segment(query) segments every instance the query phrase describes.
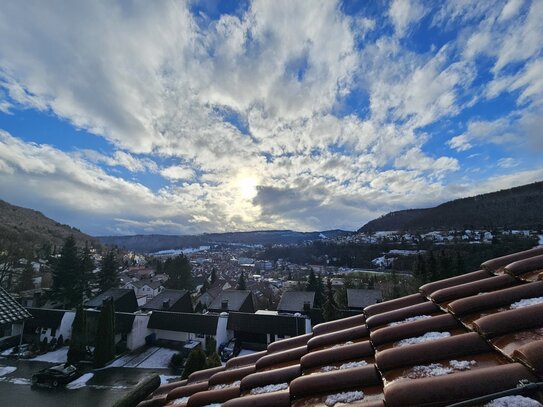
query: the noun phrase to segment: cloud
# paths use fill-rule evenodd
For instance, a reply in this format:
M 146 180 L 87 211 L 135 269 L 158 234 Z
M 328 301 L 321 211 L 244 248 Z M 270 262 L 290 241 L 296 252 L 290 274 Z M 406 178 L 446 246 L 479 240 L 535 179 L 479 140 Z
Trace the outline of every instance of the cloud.
M 513 158 L 509 157 L 499 159 L 497 163 L 498 167 L 505 168 L 511 168 L 515 167 L 519 165 L 519 162 Z
M 39 209 L 43 205 L 88 230 L 115 233 L 150 232 L 186 233 L 267 228 L 315 229 L 341 227 L 352 228 L 389 210 L 430 205 L 475 188 L 474 184 L 458 178 L 474 171 L 473 163 L 463 160 L 461 152 L 490 145 L 499 151 L 495 157 L 521 156 L 505 150 L 515 147 L 517 152 L 543 148 L 540 135 L 543 91 L 540 34 L 541 2 L 480 2 L 453 0 L 430 6 L 420 1 L 394 1 L 379 15 L 345 14 L 343 5 L 333 1 L 297 2 L 256 0 L 234 13 L 212 17 L 194 14 L 188 2 L 137 3 L 89 2 L 82 4 L 30 1 L 23 5 L 7 3 L 0 11 L 0 62 L 0 110 L 15 115 L 28 108 L 102 137 L 113 146 L 111 153 L 74 147 L 67 152 L 48 144 L 26 142 L 3 131 L 0 141 L 0 175 L 5 196 Z M 488 114 L 505 94 L 516 106 L 505 113 Z M 437 30 L 420 49 L 413 44 L 419 31 Z M 501 162 L 501 170 L 516 171 L 508 161 Z M 80 225 L 90 215 L 96 219 L 95 225 Z M 32 140 L 32 134 L 23 134 L 24 140 Z M 149 177 L 160 181 L 144 183 Z
M 396 33 L 401 37 L 409 27 L 410 25 L 419 21 L 427 12 L 422 3 L 417 0 L 395 0 L 391 5 L 389 11 L 389 15 L 394 25 Z

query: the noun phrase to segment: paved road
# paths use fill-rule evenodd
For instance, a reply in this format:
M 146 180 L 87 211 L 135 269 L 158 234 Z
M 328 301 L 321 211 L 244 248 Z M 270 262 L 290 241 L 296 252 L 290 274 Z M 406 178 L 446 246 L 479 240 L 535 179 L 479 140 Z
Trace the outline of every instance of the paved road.
M 153 373 L 168 374 L 168 370 L 158 369 L 114 368 L 108 368 L 94 372 L 94 376 L 83 387 L 71 390 L 67 389 L 58 389 L 36 388 L 30 385 L 31 374 L 54 364 L 48 363 L 0 358 L 0 366 L 13 366 L 17 370 L 0 377 L 0 406 L 21 407 L 33 407 L 37 406 L 44 407 L 96 407 L 109 406 L 125 394 L 141 379 Z

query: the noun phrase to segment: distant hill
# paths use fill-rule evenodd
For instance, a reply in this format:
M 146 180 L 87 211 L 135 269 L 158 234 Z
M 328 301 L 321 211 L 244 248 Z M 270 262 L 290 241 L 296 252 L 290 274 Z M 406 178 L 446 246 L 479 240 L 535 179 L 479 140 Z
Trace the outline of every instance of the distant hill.
M 52 245 L 61 246 L 66 237 L 73 235 L 79 246 L 84 246 L 86 241 L 93 245 L 100 244 L 95 238 L 83 233 L 77 229 L 57 222 L 34 210 L 12 205 L 0 199 L 0 236 L 4 239 L 18 242 L 26 247 L 30 249 L 36 249 L 47 243 Z
M 199 235 L 144 235 L 122 236 L 103 236 L 97 237 L 101 242 L 108 245 L 112 245 L 135 251 L 151 253 L 163 250 L 186 248 L 212 244 L 237 244 L 256 245 L 279 244 L 296 244 L 305 241 L 322 240 L 352 233 L 340 230 L 334 230 L 319 232 L 299 232 L 288 230 L 272 230 L 270 231 L 234 232 L 224 233 L 211 233 Z
M 531 184 L 486 194 L 451 201 L 433 208 L 405 210 L 392 212 L 369 222 L 359 229 L 359 232 L 389 231 L 393 230 L 406 231 L 422 231 L 456 229 L 493 229 L 497 228 L 516 229 L 543 229 L 543 181 Z

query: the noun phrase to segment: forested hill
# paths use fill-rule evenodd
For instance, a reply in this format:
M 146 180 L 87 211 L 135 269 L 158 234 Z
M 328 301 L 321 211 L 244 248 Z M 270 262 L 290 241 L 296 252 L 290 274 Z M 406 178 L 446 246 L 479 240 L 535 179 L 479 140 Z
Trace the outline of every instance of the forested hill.
M 393 212 L 371 221 L 364 225 L 358 232 L 389 231 L 393 230 L 404 231 L 422 231 L 456 229 L 493 229 L 497 228 L 516 229 L 543 229 L 543 181 L 527 185 L 462 199 L 453 200 L 433 208 L 408 210 Z
M 267 231 L 233 232 L 223 233 L 208 233 L 200 235 L 143 235 L 121 236 L 103 236 L 97 237 L 101 242 L 108 245 L 121 247 L 130 250 L 142 252 L 156 252 L 161 250 L 176 249 L 203 246 L 213 244 L 234 244 L 257 245 L 280 244 L 297 244 L 305 241 L 324 240 L 352 233 L 340 230 L 332 230 L 320 232 L 299 232 L 288 230 L 269 230 Z
M 30 250 L 37 249 L 44 245 L 57 246 L 61 246 L 66 237 L 73 235 L 76 241 L 79 246 L 84 246 L 86 241 L 93 245 L 100 244 L 96 239 L 83 233 L 77 229 L 59 223 L 45 216 L 40 212 L 30 209 L 12 205 L 0 199 L 0 240 L 2 240 L 2 245 L 7 244 L 16 244 Z

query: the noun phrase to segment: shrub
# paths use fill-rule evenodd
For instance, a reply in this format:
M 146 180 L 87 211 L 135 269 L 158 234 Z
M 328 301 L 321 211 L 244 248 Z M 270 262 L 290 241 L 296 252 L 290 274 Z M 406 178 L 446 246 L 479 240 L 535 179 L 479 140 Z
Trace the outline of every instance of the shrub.
M 58 338 L 57 342 L 57 346 L 60 347 L 64 346 L 64 339 L 62 333 Z
M 186 379 L 192 373 L 206 368 L 206 359 L 205 352 L 200 348 L 196 348 L 191 351 L 189 355 L 183 372 L 182 379 Z
M 170 365 L 175 368 L 177 368 L 182 367 L 185 359 L 183 355 L 180 353 L 177 353 L 173 354 L 170 361 Z
M 207 358 L 206 363 L 206 368 L 211 368 L 221 366 L 221 362 L 218 354 L 216 353 L 218 352 L 214 352 Z
M 48 342 L 47 337 L 44 337 L 40 344 L 40 351 L 43 352 L 47 352 L 48 348 Z

